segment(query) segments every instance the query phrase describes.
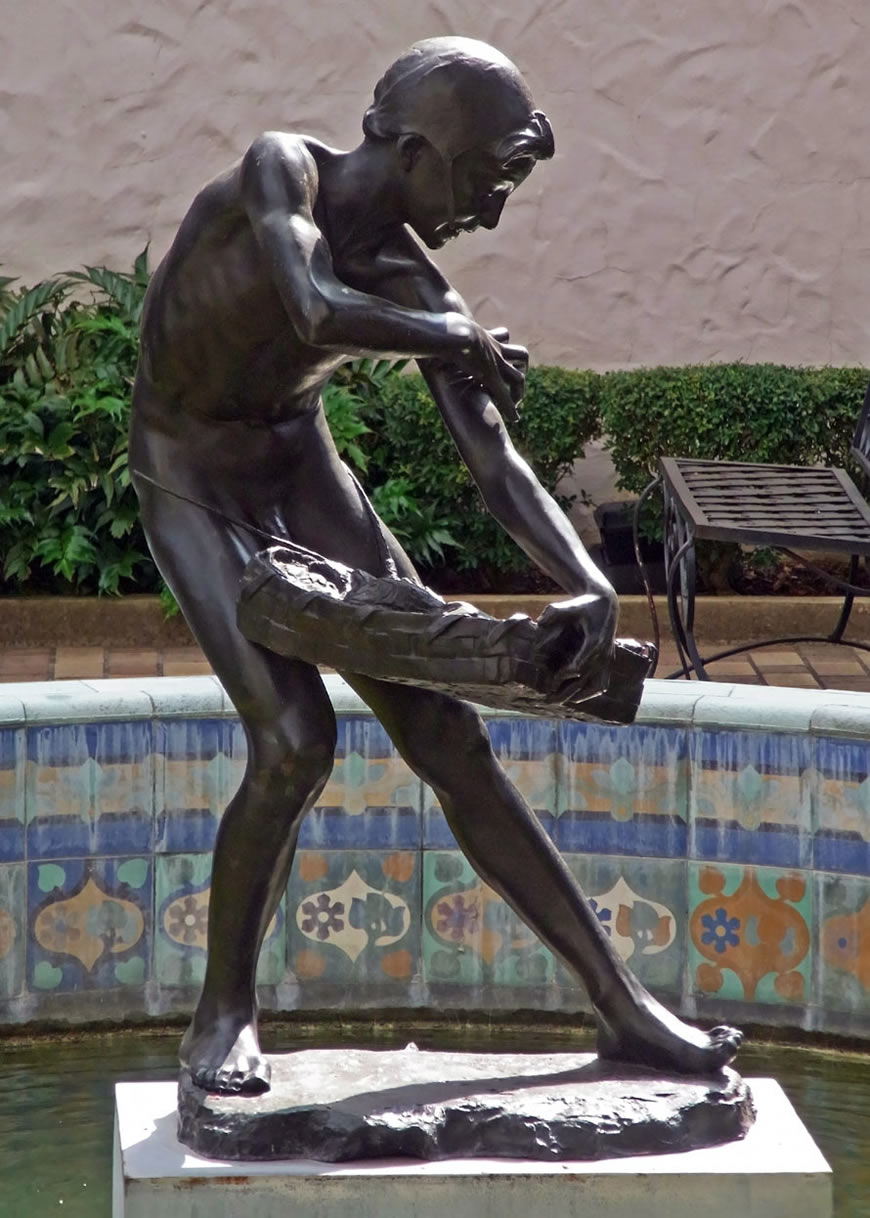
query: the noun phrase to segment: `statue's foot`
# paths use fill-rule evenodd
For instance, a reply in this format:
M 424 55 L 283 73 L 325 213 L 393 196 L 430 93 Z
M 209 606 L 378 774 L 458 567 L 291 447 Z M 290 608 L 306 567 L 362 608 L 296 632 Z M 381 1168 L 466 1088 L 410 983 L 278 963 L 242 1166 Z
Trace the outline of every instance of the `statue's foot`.
M 257 1095 L 269 1090 L 271 1073 L 268 1060 L 260 1050 L 255 1022 L 238 1017 L 223 1016 L 207 1024 L 195 1016 L 182 1041 L 179 1055 L 182 1067 L 187 1070 L 195 1085 L 212 1093 Z
M 707 1033 L 683 1022 L 645 992 L 639 994 L 623 992 L 616 1000 L 603 1004 L 595 1012 L 598 1029 L 597 1049 L 600 1058 L 630 1063 L 679 1074 L 710 1074 L 719 1071 L 733 1060 L 743 1039 L 741 1031 L 728 1026 L 717 1026 Z

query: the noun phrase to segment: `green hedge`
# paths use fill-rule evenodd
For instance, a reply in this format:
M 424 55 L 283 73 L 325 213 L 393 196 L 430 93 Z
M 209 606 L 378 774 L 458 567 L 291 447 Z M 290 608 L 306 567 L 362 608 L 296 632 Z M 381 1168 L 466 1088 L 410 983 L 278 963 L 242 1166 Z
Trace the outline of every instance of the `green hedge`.
M 800 465 L 848 463 L 849 448 L 869 378 L 864 368 L 808 368 L 766 364 L 726 364 L 644 369 L 604 374 L 601 379 L 600 405 L 603 428 L 622 489 L 639 493 L 651 480 L 661 456 L 750 461 Z
M 470 476 L 462 462 L 420 375 L 385 376 L 374 392 L 363 393 L 360 416 L 369 430 L 358 440 L 365 459 L 364 479 L 372 491 L 374 502 L 416 562 L 432 568 L 444 563 L 458 571 L 474 571 L 486 581 L 496 582 L 504 575 L 529 568 L 528 559 L 487 513 Z M 587 444 L 599 434 L 598 389 L 600 378 L 592 372 L 574 372 L 554 367 L 530 369 L 520 421 L 510 427 L 513 441 L 535 470 L 542 483 L 552 492 Z M 396 510 L 392 489 L 398 484 L 412 510 Z M 437 550 L 426 544 L 427 534 L 435 527 L 443 534 Z M 561 496 L 562 506 L 569 507 L 571 500 Z
M 129 396 L 136 363 L 138 323 L 148 275 L 144 252 L 128 275 L 94 267 L 21 290 L 0 277 L 0 593 L 158 591 L 162 586 L 142 535 L 126 463 Z M 510 427 L 514 441 L 551 492 L 591 440 L 605 431 L 621 487 L 638 493 L 647 483 L 661 454 L 804 464 L 845 462 L 867 379 L 866 370 L 740 364 L 648 369 L 601 374 L 543 367 L 530 370 L 520 423 Z M 449 567 L 498 588 L 530 564 L 485 511 L 421 378 L 385 361 L 361 360 L 342 368 L 325 394 L 327 413 L 339 448 L 369 490 L 379 511 L 423 570 Z
M 7 594 L 160 591 L 163 587 L 142 534 L 126 461 L 130 392 L 136 364 L 138 323 L 149 276 L 144 252 L 128 275 L 93 267 L 16 291 L 9 279 L 0 279 L 0 592 Z M 339 448 L 369 489 L 380 513 L 420 565 L 488 569 L 494 578 L 527 565 L 525 558 L 487 515 L 419 376 L 400 376 L 401 368 L 388 362 L 360 360 L 343 369 L 325 394 L 327 411 Z M 522 421 L 515 429 L 515 439 L 551 489 L 598 430 L 597 376 L 540 367 L 530 374 Z

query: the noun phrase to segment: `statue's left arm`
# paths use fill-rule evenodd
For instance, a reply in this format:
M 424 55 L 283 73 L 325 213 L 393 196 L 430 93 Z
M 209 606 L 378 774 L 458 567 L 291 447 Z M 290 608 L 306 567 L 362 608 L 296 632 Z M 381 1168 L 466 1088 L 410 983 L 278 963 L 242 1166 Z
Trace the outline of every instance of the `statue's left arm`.
M 561 610 L 554 608 L 551 617 L 582 615 L 592 649 L 609 646 L 615 629 L 619 609 L 615 591 L 591 559 L 568 519 L 513 445 L 503 420 L 487 393 L 458 370 L 439 360 L 421 359 L 418 365 L 447 426 L 488 510 L 527 555 L 573 599 Z M 395 272 L 384 277 L 375 290 L 391 299 L 430 309 L 450 309 L 471 316 L 467 306 L 409 236 L 404 258 L 394 260 Z M 519 362 L 523 348 L 504 347 L 505 353 Z

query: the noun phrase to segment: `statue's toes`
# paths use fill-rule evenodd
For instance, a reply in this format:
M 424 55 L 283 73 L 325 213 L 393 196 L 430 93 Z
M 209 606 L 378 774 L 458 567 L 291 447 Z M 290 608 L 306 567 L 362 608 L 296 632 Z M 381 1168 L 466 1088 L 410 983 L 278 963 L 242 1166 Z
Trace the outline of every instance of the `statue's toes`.
M 225 1094 L 257 1095 L 268 1091 L 270 1086 L 270 1067 L 265 1059 L 242 1058 L 237 1061 L 233 1067 L 225 1066 L 217 1071 L 216 1089 Z
M 193 1068 L 188 1071 L 192 1082 L 197 1087 L 206 1091 L 212 1091 L 216 1090 L 217 1077 L 218 1071 L 213 1068 L 204 1067 Z
M 235 1076 L 238 1081 L 237 1093 L 248 1095 L 259 1095 L 269 1090 L 270 1086 L 268 1066 L 264 1069 L 252 1070 Z
M 207 1092 L 228 1095 L 244 1094 L 249 1095 L 257 1095 L 268 1091 L 270 1086 L 270 1069 L 267 1061 L 246 1061 L 235 1066 L 226 1065 L 216 1068 L 203 1066 L 188 1071 L 194 1085 Z
M 710 1035 L 711 1039 L 721 1044 L 727 1044 L 736 1051 L 742 1043 L 744 1038 L 741 1031 L 727 1025 L 718 1025 L 711 1030 Z

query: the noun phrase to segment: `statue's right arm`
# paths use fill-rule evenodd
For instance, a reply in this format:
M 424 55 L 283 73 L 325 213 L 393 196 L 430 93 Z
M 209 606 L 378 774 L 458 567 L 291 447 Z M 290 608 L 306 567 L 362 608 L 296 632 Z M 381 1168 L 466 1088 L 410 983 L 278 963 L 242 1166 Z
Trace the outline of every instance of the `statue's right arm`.
M 349 287 L 336 277 L 328 244 L 312 217 L 317 181 L 317 166 L 302 140 L 279 133 L 266 133 L 251 145 L 240 166 L 240 186 L 243 205 L 259 245 L 266 256 L 270 272 L 295 331 L 305 344 L 353 355 L 371 352 L 442 358 L 465 369 L 483 383 L 496 401 L 509 405 L 500 347 L 481 326 L 459 312 L 433 312 L 401 306 Z

